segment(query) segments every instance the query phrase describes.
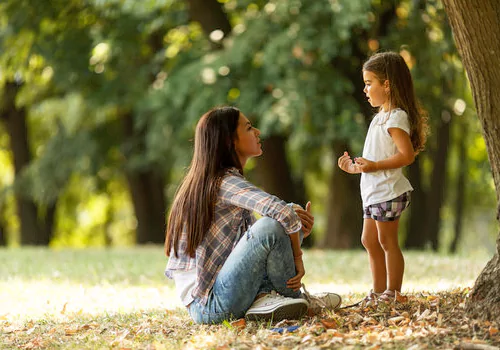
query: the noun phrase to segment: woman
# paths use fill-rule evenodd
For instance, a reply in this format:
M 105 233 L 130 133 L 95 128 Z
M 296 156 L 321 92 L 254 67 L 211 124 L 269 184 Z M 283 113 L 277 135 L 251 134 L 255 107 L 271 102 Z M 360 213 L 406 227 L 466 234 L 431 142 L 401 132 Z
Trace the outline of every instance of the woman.
M 301 240 L 310 234 L 314 221 L 308 202 L 305 210 L 297 205 L 292 206 L 254 186 L 243 177 L 243 169 L 248 159 L 261 155 L 260 133 L 239 110 L 233 107 L 219 107 L 211 110 L 202 116 L 197 125 L 195 135 L 194 155 L 188 172 L 176 194 L 169 217 L 166 233 L 165 251 L 169 258 L 166 271 L 166 276 L 174 279 L 178 293 L 193 320 L 198 323 L 219 323 L 228 319 L 245 317 L 252 320 L 268 320 L 295 319 L 304 315 L 310 307 L 314 312 L 323 307 L 334 308 L 340 306 L 340 297 L 330 292 L 319 297 L 307 295 L 300 292 L 301 280 L 305 273 L 302 259 Z M 251 211 L 259 213 L 262 218 L 256 221 Z

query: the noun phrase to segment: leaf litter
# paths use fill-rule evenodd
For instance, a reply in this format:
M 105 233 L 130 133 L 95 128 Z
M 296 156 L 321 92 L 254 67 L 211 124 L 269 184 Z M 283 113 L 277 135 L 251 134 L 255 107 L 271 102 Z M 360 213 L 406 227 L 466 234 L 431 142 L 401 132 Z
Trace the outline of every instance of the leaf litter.
M 324 348 L 353 349 L 361 348 L 378 349 L 406 348 L 417 349 L 500 349 L 499 323 L 469 319 L 465 313 L 465 303 L 469 289 L 457 289 L 452 291 L 435 293 L 416 293 L 408 295 L 395 303 L 381 303 L 368 307 L 361 304 L 350 308 L 324 312 L 320 315 L 304 318 L 298 321 L 264 322 L 247 322 L 243 319 L 212 326 L 194 324 L 184 310 L 147 310 L 126 314 L 120 313 L 97 316 L 79 312 L 72 314 L 64 310 L 65 319 L 28 321 L 21 324 L 10 323 L 7 317 L 0 318 L 0 348 L 32 349 L 59 348 L 63 349 L 82 348 L 147 349 L 268 349 L 320 349 Z

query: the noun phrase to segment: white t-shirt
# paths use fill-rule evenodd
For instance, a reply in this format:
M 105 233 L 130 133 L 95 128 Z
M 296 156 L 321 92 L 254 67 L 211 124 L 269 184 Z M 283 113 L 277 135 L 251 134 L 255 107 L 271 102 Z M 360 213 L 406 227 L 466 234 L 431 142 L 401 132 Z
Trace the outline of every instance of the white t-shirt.
M 196 268 L 193 268 L 189 270 L 177 270 L 173 271 L 173 278 L 175 282 L 176 287 L 176 291 L 184 306 L 188 306 L 194 299 L 192 296 L 192 292 L 195 286 L 197 274 L 196 273 Z
M 399 152 L 388 131 L 389 128 L 400 128 L 410 135 L 410 125 L 407 113 L 399 108 L 388 112 L 382 111 L 375 115 L 369 127 L 364 145 L 362 157 L 372 161 L 379 161 L 390 157 Z M 409 181 L 402 173 L 402 168 L 385 170 L 361 174 L 361 180 L 360 184 L 363 208 L 373 204 L 385 202 L 393 199 L 408 191 L 412 191 L 413 189 Z

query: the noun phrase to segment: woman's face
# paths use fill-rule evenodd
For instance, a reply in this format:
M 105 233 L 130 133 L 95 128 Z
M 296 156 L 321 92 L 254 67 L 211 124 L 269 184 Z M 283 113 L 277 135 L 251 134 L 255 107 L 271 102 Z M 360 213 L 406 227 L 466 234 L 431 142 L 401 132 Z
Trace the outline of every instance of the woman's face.
M 262 150 L 259 135 L 260 135 L 260 131 L 252 126 L 250 122 L 244 114 L 240 113 L 238 124 L 236 131 L 236 138 L 234 143 L 236 152 L 239 158 L 242 167 L 244 167 L 248 159 L 252 157 L 258 156 L 262 154 Z

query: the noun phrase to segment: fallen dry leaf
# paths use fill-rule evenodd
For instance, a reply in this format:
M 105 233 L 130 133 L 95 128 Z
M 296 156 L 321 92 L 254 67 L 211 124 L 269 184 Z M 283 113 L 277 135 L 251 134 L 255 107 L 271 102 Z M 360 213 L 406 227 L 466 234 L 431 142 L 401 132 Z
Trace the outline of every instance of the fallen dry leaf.
M 235 321 L 231 322 L 231 326 L 232 326 L 238 330 L 242 330 L 246 328 L 246 320 L 243 318 L 242 318 Z
M 65 314 L 66 313 L 66 309 L 68 302 L 67 302 L 65 303 L 64 304 L 62 310 L 60 312 L 61 314 Z
M 65 330 L 65 335 L 67 336 L 71 336 L 77 333 L 78 333 L 78 329 L 74 329 L 68 328 L 66 329 Z
M 338 328 L 338 325 L 336 321 L 331 319 L 325 320 L 321 319 L 323 320 L 320 320 L 321 324 L 327 329 L 334 329 Z

